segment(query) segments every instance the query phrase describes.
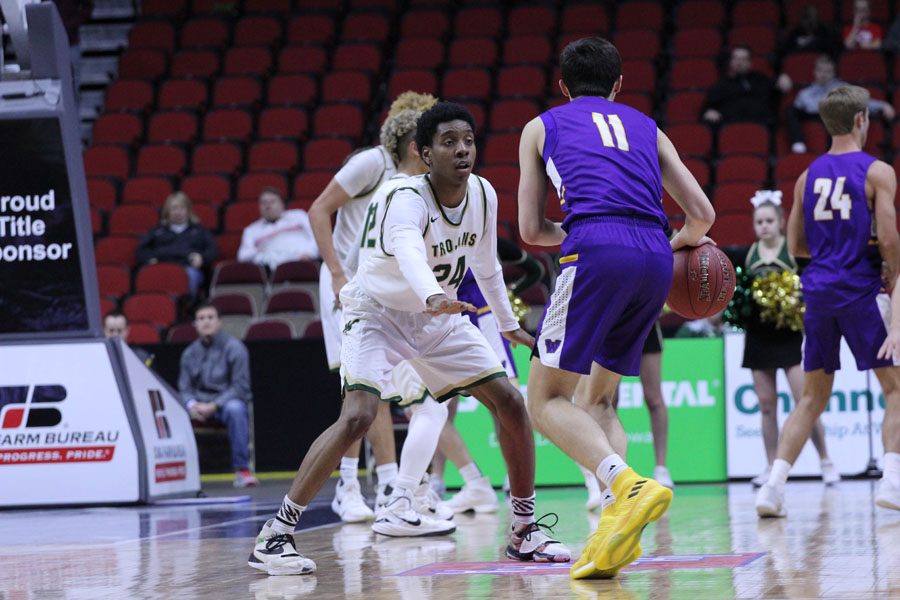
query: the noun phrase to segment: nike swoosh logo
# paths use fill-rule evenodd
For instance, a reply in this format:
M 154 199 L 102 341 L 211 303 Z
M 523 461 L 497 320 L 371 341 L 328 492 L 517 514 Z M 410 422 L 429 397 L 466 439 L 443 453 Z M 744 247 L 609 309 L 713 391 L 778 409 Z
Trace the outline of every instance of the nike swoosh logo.
M 431 223 L 433 223 L 437 221 L 439 217 L 432 217 L 430 220 Z
M 404 518 L 400 517 L 403 521 L 410 525 L 415 526 L 420 526 L 421 524 L 421 520 L 419 519 L 414 520 L 416 521 L 411 521 Z

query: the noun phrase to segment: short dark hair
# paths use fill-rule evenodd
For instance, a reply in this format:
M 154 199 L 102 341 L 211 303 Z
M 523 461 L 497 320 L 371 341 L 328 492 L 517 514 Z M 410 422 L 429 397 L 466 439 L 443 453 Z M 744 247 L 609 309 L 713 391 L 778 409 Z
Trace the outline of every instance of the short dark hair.
M 587 37 L 569 43 L 562 51 L 560 56 L 561 76 L 572 97 L 587 96 L 599 96 L 605 98 L 609 96 L 616 82 L 622 76 L 621 57 L 615 46 L 606 39 L 598 37 Z
M 474 118 L 469 110 L 464 106 L 458 103 L 441 101 L 437 103 L 431 108 L 423 113 L 418 120 L 415 139 L 420 155 L 425 146 L 432 146 L 434 136 L 440 124 L 458 120 L 466 121 L 475 133 L 476 129 Z
M 279 197 L 284 203 L 285 197 L 281 190 L 276 187 L 272 186 L 266 186 L 261 189 L 259 196 L 265 193 L 271 193 Z
M 111 317 L 114 318 L 118 318 L 120 317 L 125 319 L 127 325 L 128 321 L 127 316 L 122 312 L 116 309 L 114 309 L 107 312 L 103 317 L 103 321 L 105 324 L 106 319 Z
M 197 313 L 202 310 L 206 309 L 210 309 L 215 310 L 217 317 L 221 315 L 217 307 L 211 302 L 206 301 L 201 303 L 194 308 L 193 314 L 195 319 L 197 318 Z

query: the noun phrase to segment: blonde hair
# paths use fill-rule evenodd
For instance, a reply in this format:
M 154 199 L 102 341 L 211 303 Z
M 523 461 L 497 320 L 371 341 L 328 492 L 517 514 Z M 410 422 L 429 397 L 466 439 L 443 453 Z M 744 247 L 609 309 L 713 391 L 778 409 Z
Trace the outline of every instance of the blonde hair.
M 390 154 L 395 164 L 399 165 L 402 159 L 400 146 L 404 144 L 404 138 L 407 143 L 412 140 L 416 130 L 418 120 L 422 113 L 421 111 L 413 110 L 403 110 L 387 118 L 382 127 L 380 133 L 380 142 Z
M 867 111 L 870 95 L 868 91 L 860 86 L 840 86 L 832 90 L 819 102 L 819 112 L 826 129 L 831 136 L 850 134 L 854 128 L 855 114 Z
M 413 110 L 421 113 L 431 108 L 437 102 L 437 98 L 430 94 L 407 91 L 402 93 L 394 100 L 389 109 L 386 121 L 390 119 L 400 112 L 407 110 Z
M 184 192 L 176 191 L 168 196 L 164 203 L 161 212 L 161 216 L 160 223 L 163 225 L 169 225 L 169 212 L 173 204 L 180 201 L 185 207 L 188 213 L 188 223 L 198 223 L 198 218 L 192 208 L 192 204 L 189 198 Z

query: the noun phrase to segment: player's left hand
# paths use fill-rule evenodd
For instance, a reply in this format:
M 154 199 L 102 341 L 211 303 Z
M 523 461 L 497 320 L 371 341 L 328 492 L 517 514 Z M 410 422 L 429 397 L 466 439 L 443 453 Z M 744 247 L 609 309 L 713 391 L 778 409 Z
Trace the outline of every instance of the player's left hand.
M 895 361 L 900 360 L 900 331 L 891 328 L 887 337 L 878 352 L 877 357 L 879 359 L 889 359 Z
M 513 347 L 519 345 L 523 345 L 533 349 L 534 345 L 534 338 L 528 332 L 521 328 L 516 329 L 516 330 L 501 332 L 501 335 L 509 341 Z
M 427 299 L 425 313 L 434 316 L 445 314 L 458 314 L 464 312 L 476 312 L 476 307 L 469 303 L 456 300 L 450 300 L 446 294 L 435 294 Z

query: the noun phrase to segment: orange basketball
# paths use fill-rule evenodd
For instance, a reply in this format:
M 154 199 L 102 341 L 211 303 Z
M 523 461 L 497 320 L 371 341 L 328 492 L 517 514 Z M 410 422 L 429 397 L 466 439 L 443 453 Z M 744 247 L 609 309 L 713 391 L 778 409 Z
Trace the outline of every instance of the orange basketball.
M 731 300 L 735 289 L 735 272 L 731 262 L 725 253 L 711 243 L 697 247 L 683 248 L 674 253 L 673 283 L 666 302 L 672 311 L 687 319 L 699 319 L 711 316 L 723 310 Z

